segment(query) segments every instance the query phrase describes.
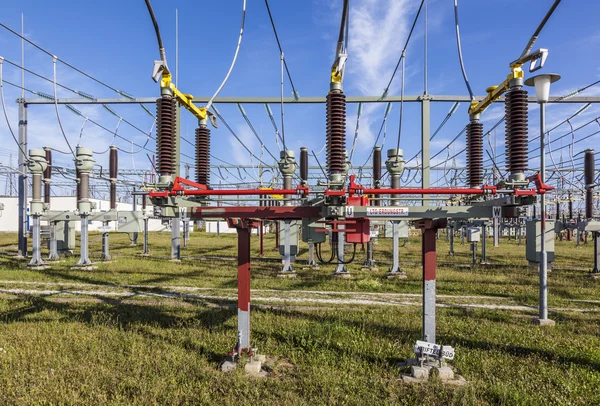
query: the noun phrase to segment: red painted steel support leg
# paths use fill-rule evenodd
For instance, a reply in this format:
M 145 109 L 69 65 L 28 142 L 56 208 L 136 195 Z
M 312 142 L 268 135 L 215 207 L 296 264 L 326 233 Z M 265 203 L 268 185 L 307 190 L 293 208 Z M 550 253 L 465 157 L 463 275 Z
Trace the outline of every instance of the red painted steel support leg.
M 445 219 L 440 220 L 421 220 L 416 224 L 418 228 L 423 230 L 422 237 L 422 253 L 423 275 L 423 306 L 422 329 L 422 339 L 427 342 L 436 343 L 436 264 L 437 260 L 436 253 L 436 236 L 438 228 L 445 228 L 447 223 Z
M 238 341 L 234 353 L 240 354 L 246 352 L 252 355 L 250 344 L 250 283 L 251 279 L 250 262 L 250 245 L 251 227 L 242 226 L 237 228 L 238 238 Z
M 264 221 L 260 221 L 259 226 L 259 238 L 260 242 L 259 249 L 259 256 L 262 257 L 264 256 Z

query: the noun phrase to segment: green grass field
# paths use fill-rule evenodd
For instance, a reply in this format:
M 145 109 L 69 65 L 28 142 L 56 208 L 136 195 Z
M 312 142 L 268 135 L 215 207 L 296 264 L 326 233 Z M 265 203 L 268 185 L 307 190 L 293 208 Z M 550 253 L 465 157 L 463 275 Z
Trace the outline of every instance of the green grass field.
M 150 258 L 140 258 L 141 246 L 131 247 L 127 235 L 110 234 L 112 260 L 91 271 L 70 270 L 77 258 L 69 258 L 45 270 L 26 270 L 26 261 L 14 259 L 16 234 L 0 234 L 0 404 L 266 404 L 270 405 L 303 404 L 427 404 L 491 404 L 588 405 L 600 403 L 600 282 L 588 277 L 592 264 L 592 243 L 576 249 L 574 242 L 556 242 L 556 260 L 550 278 L 550 317 L 558 323 L 552 329 L 533 326 L 538 298 L 538 270 L 528 268 L 523 247 L 513 240 L 503 240 L 497 249 L 488 241 L 488 258 L 493 266 L 470 268 L 455 265 L 470 263 L 469 246 L 456 243 L 456 256 L 450 256 L 443 233 L 438 242 L 438 327 L 438 343 L 455 346 L 457 354 L 453 364 L 470 383 L 463 387 L 448 386 L 436 381 L 418 385 L 402 384 L 398 362 L 410 357 L 421 327 L 420 300 L 421 285 L 420 238 L 414 237 L 401 250 L 401 261 L 409 279 L 389 281 L 384 277 L 391 260 L 390 241 L 383 239 L 374 248 L 380 271 L 361 271 L 364 252 L 349 267 L 353 280 L 331 279 L 334 266 L 323 266 L 318 270 L 301 270 L 307 255 L 306 245 L 301 245 L 296 279 L 276 279 L 280 266 L 272 235 L 266 237 L 265 259 L 258 258 L 258 237 L 252 237 L 253 277 L 252 343 L 268 358 L 269 377 L 257 378 L 244 375 L 242 369 L 226 375 L 217 368 L 236 341 L 236 235 L 217 236 L 194 232 L 180 263 L 168 262 L 170 233 L 150 234 Z M 100 234 L 90 234 L 92 260 L 100 256 Z

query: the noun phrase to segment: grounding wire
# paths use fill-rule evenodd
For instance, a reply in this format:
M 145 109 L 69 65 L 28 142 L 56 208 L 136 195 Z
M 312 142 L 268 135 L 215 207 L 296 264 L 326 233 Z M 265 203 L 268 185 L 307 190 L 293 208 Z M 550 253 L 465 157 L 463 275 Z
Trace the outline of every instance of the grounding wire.
M 472 89 L 469 82 L 463 60 L 462 49 L 461 45 L 459 25 L 458 18 L 458 0 L 454 0 L 454 8 L 455 28 L 457 45 L 458 55 L 462 74 L 466 86 L 472 101 L 475 99 Z
M 269 5 L 268 0 L 265 0 L 266 9 L 267 9 L 269 17 L 274 34 L 280 53 L 280 55 L 284 55 L 282 48 L 276 29 L 274 21 Z M 286 62 L 285 58 L 282 58 L 285 69 L 292 88 L 293 93 L 295 100 L 299 99 L 299 95 L 295 88 L 294 84 L 292 80 L 290 72 Z
M 268 115 L 273 126 L 275 131 L 275 135 L 276 143 L 279 146 L 278 138 L 281 141 L 283 145 L 283 139 L 282 139 L 274 117 L 271 109 L 269 105 L 265 103 L 265 107 Z M 281 151 L 281 147 L 279 147 L 280 149 Z
M 240 31 L 237 44 L 233 59 L 229 69 L 224 79 L 213 95 L 210 99 L 206 106 L 207 111 L 212 105 L 214 100 L 220 92 L 226 83 L 230 76 L 235 65 L 238 56 L 242 41 L 245 21 L 246 7 L 246 0 L 243 0 L 242 13 L 242 17 L 241 22 Z

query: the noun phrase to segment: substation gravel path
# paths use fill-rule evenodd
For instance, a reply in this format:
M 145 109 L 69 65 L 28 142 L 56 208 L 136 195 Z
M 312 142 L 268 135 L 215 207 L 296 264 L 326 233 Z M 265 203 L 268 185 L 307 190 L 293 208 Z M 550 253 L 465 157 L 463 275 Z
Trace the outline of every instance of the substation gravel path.
M 105 285 L 78 283 L 33 282 L 0 280 L 0 295 L 35 296 L 94 298 L 117 298 L 123 300 L 137 299 L 141 300 L 172 299 L 233 303 L 237 301 L 236 289 L 210 288 L 200 288 L 180 286 L 122 285 Z M 252 303 L 288 306 L 317 305 L 378 306 L 421 306 L 421 295 L 406 293 L 337 292 L 328 291 L 252 289 Z M 503 310 L 518 312 L 536 312 L 538 307 L 518 304 L 511 297 L 438 295 L 437 307 Z M 549 310 L 567 312 L 600 312 L 600 308 L 558 307 Z M 590 302 L 583 300 L 573 300 L 574 304 L 578 302 Z

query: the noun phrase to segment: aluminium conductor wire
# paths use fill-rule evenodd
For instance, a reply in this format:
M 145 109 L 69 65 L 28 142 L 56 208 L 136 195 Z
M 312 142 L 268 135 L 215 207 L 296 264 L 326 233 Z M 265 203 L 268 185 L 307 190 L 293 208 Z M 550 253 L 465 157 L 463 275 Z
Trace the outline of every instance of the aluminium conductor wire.
M 242 41 L 244 29 L 245 22 L 246 6 L 246 0 L 243 0 L 242 14 L 242 18 L 241 22 L 240 31 L 236 48 L 232 62 L 228 71 L 224 79 L 213 95 L 209 101 L 206 106 L 207 111 L 212 105 L 214 100 L 220 92 L 226 83 L 230 76 L 235 65 L 238 56 Z

